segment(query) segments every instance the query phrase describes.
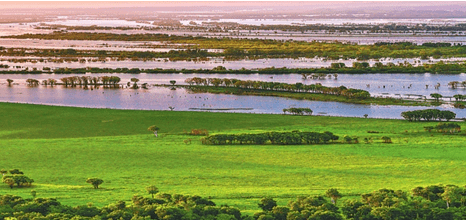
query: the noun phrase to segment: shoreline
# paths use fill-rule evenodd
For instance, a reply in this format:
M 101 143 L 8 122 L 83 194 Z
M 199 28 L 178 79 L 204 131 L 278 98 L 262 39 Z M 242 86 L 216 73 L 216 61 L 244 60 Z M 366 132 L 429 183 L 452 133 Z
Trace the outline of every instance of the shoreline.
M 216 113 L 239 114 L 247 114 L 270 115 L 283 115 L 294 116 L 299 117 L 296 115 L 287 114 L 279 113 L 267 113 L 245 112 L 239 112 L 221 111 L 211 110 L 213 111 L 205 110 L 192 111 L 186 110 L 168 110 L 148 109 L 126 108 L 120 108 L 98 107 L 91 107 L 72 105 L 63 105 L 47 103 L 20 102 L 16 101 L 10 101 L 0 100 L 0 103 L 14 104 L 33 105 L 41 106 L 60 107 L 74 108 L 93 109 L 121 110 L 136 111 L 147 111 L 180 112 L 193 112 Z M 313 116 L 335 117 L 340 118 L 359 118 L 364 119 L 364 117 L 353 116 L 331 115 L 327 113 L 323 114 L 323 112 L 318 112 L 318 114 L 309 115 L 305 115 L 306 117 Z M 400 118 L 391 118 L 371 117 L 367 117 L 367 119 L 395 120 L 404 120 L 400 115 Z

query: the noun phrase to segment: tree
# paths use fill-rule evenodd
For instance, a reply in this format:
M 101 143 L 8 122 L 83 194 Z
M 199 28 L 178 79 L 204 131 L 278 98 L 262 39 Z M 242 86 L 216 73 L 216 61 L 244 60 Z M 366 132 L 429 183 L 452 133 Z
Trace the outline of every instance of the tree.
M 159 191 L 157 187 L 153 185 L 149 185 L 151 186 L 147 186 L 146 189 L 148 193 L 152 195 L 152 198 L 154 198 L 154 194 L 158 193 Z
M 138 87 L 137 82 L 139 82 L 139 79 L 135 78 L 131 78 L 130 80 L 132 80 L 130 81 L 134 83 L 132 87 L 133 89 L 137 89 Z
M 342 197 L 342 196 L 338 191 L 337 189 L 333 188 L 330 189 L 326 191 L 326 196 L 330 198 L 331 198 L 332 203 L 335 205 L 336 205 L 338 199 Z
M 13 174 L 9 175 L 3 175 L 2 180 L 2 182 L 7 184 L 11 187 L 9 188 L 13 188 L 14 184 L 16 184 L 18 188 L 19 187 L 27 186 L 31 186 L 34 181 L 34 180 L 22 174 Z
M 343 139 L 348 143 L 352 143 L 351 142 L 353 139 L 349 136 L 348 135 L 344 135 Z
M 11 79 L 7 79 L 8 85 L 9 86 L 11 86 L 13 82 L 13 80 Z
M 98 189 L 99 185 L 101 185 L 104 181 L 102 179 L 96 178 L 88 178 L 86 181 L 86 183 L 89 183 L 93 185 L 94 189 Z
M 439 102 L 439 98 L 440 98 L 444 97 L 440 94 L 436 93 L 433 93 L 429 95 L 437 101 L 435 102 Z
M 159 129 L 157 126 L 153 125 L 149 127 L 148 130 L 154 132 L 154 136 L 157 137 L 158 137 L 158 134 L 157 133 Z
M 176 81 L 174 80 L 170 80 L 170 83 L 173 85 L 177 84 L 176 83 Z
M 447 208 L 450 208 L 451 203 L 459 200 L 464 192 L 464 190 L 456 186 L 446 186 L 445 189 L 445 191 L 440 195 L 444 201 L 446 201 Z
M 452 96 L 454 97 L 456 101 L 463 100 L 465 97 L 464 96 L 460 94 L 457 94 Z
M 265 197 L 264 199 L 263 197 L 258 205 L 262 210 L 267 211 L 271 211 L 276 205 L 277 207 L 277 202 L 271 198 Z

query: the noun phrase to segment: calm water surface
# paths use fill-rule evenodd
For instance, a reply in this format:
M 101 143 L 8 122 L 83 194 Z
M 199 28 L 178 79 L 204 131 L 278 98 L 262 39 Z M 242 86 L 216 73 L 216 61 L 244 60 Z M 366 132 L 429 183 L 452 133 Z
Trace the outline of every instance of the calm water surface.
M 409 110 L 425 109 L 425 107 L 387 106 L 347 104 L 343 103 L 297 100 L 275 97 L 247 96 L 214 94 L 195 94 L 183 89 L 172 90 L 168 88 L 152 87 L 146 90 L 142 89 L 135 90 L 131 89 L 115 89 L 101 88 L 90 90 L 85 90 L 81 88 L 63 88 L 62 86 L 48 87 L 41 86 L 35 87 L 29 87 L 25 85 L 25 81 L 16 75 L 7 75 L 18 83 L 9 88 L 3 79 L 0 79 L 0 101 L 70 106 L 97 108 L 160 110 L 169 110 L 169 107 L 174 107 L 176 111 L 193 111 L 189 108 L 206 108 L 210 109 L 227 108 L 252 108 L 252 110 L 230 110 L 226 112 L 265 113 L 272 113 L 277 114 L 282 113 L 282 108 L 297 107 L 307 107 L 312 109 L 315 115 L 362 117 L 365 113 L 374 118 L 400 118 L 401 112 Z M 141 82 L 160 83 L 167 83 L 173 79 L 182 82 L 188 75 L 178 74 L 171 74 L 157 75 L 141 74 L 139 75 L 121 75 L 123 84 L 133 77 L 139 77 Z M 291 76 L 274 75 L 275 81 L 290 82 L 294 80 L 299 81 L 299 76 Z M 455 109 L 450 106 L 435 107 L 441 109 L 446 109 L 456 112 L 458 117 L 466 117 L 465 110 Z M 251 80 L 262 80 L 264 76 L 253 76 Z M 324 80 L 327 84 L 337 84 L 331 80 Z M 50 75 L 38 75 L 45 79 Z M 337 81 L 346 78 L 341 75 Z M 234 75 L 234 78 L 246 77 Z M 200 78 L 205 76 L 197 74 Z M 145 75 L 145 79 L 140 76 Z M 229 77 L 223 75 L 219 77 Z
M 120 77 L 122 84 L 126 84 L 132 78 L 136 78 L 140 79 L 140 83 L 159 84 L 169 84 L 170 80 L 174 80 L 179 84 L 187 84 L 183 82 L 188 78 L 196 77 L 207 78 L 233 78 L 243 80 L 251 80 L 273 82 L 280 82 L 292 84 L 296 83 L 311 84 L 320 83 L 325 86 L 329 86 L 333 87 L 340 86 L 345 86 L 350 88 L 363 89 L 368 91 L 374 96 L 391 96 L 395 97 L 402 96 L 406 96 L 409 94 L 429 96 L 432 93 L 438 93 L 444 96 L 452 96 L 456 94 L 461 94 L 466 95 L 466 89 L 460 88 L 456 89 L 452 89 L 447 86 L 450 81 L 466 81 L 466 74 L 462 74 L 442 75 L 425 73 L 427 74 L 339 74 L 336 80 L 332 77 L 321 80 L 308 79 L 304 80 L 300 74 L 284 74 L 280 75 L 276 74 L 178 74 L 143 74 L 85 74 L 89 76 L 105 76 L 112 75 Z M 15 83 L 26 84 L 26 79 L 31 78 L 41 80 L 52 78 L 59 80 L 61 78 L 71 76 L 84 76 L 76 74 L 41 74 L 37 75 L 31 74 L 0 74 L 0 88 L 6 85 L 6 79 L 13 79 Z M 439 89 L 433 88 L 437 83 L 441 83 Z

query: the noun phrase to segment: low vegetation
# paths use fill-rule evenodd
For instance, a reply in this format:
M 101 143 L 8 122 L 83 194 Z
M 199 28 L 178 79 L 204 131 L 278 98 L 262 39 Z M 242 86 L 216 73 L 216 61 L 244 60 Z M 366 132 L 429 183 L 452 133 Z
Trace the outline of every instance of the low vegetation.
M 330 132 L 319 133 L 315 132 L 304 132 L 295 131 L 291 132 L 273 132 L 253 134 L 220 134 L 212 135 L 200 140 L 204 144 L 223 145 L 230 144 L 252 144 L 261 145 L 265 144 L 286 145 L 314 144 L 324 144 L 330 141 L 334 141 L 339 139 L 339 137 Z
M 404 213 L 412 213 L 405 205 L 414 204 L 419 200 L 428 207 L 438 207 L 438 209 L 414 209 L 425 213 L 449 213 L 460 213 L 461 205 L 453 198 L 446 209 L 446 200 L 437 200 L 433 203 L 419 197 L 379 206 L 368 205 L 360 196 L 381 189 L 399 189 L 406 193 L 419 186 L 429 186 L 438 184 L 464 186 L 464 173 L 459 167 L 466 166 L 464 155 L 464 131 L 449 133 L 426 131 L 425 126 L 438 126 L 438 121 L 412 122 L 405 120 L 388 120 L 365 118 L 253 114 L 93 109 L 19 104 L 0 103 L 0 146 L 4 159 L 2 165 L 4 169 L 17 168 L 27 176 L 34 179 L 32 186 L 10 188 L 8 184 L 0 184 L 0 195 L 12 194 L 23 197 L 17 202 L 36 206 L 34 200 L 44 204 L 59 202 L 70 210 L 59 215 L 71 214 L 90 203 L 98 215 L 118 216 L 137 208 L 141 201 L 153 201 L 149 198 L 132 199 L 134 194 L 152 196 L 145 187 L 153 185 L 164 194 L 198 195 L 217 204 L 226 204 L 239 210 L 243 216 L 265 211 L 257 205 L 263 197 L 273 198 L 277 205 L 276 212 L 288 207 L 287 216 L 297 210 L 286 204 L 302 197 L 310 201 L 315 197 L 324 196 L 329 189 L 337 189 L 342 198 L 334 197 L 338 215 L 346 216 L 344 209 L 346 202 L 361 198 L 355 207 L 364 207 L 358 215 L 375 215 L 381 208 L 395 212 L 399 209 Z M 188 131 L 201 128 L 208 130 L 210 136 L 221 134 L 232 135 L 277 132 L 293 133 L 293 131 L 322 133 L 328 131 L 339 137 L 347 135 L 352 139 L 350 144 L 343 143 L 339 140 L 334 143 L 286 145 L 264 144 L 202 145 L 200 136 L 191 136 Z M 17 210 L 27 205 L 3 207 L 8 216 L 23 215 L 38 209 L 22 209 L 23 213 Z M 96 190 L 86 179 L 93 176 L 104 181 Z M 154 124 L 161 128 L 157 139 L 147 131 L 148 127 Z M 49 215 L 53 209 L 44 208 L 44 216 Z M 166 209 L 151 203 L 161 213 Z M 37 199 L 32 199 L 31 189 L 36 192 Z M 383 143 L 388 136 L 392 143 Z M 154 199 L 162 199 L 155 192 Z M 463 127 L 465 122 L 454 122 Z M 334 205 L 329 197 L 327 204 Z M 189 214 L 190 210 L 180 211 Z
M 180 48 L 189 49 L 189 51 L 177 51 L 173 50 L 167 53 L 137 52 L 122 52 L 104 51 L 103 56 L 124 56 L 124 58 L 133 56 L 147 59 L 159 57 L 172 57 L 178 59 L 220 56 L 229 59 L 243 59 L 247 57 L 250 59 L 267 58 L 291 58 L 306 57 L 311 58 L 318 57 L 335 60 L 341 59 L 355 59 L 362 60 L 386 58 L 415 58 L 419 57 L 423 58 L 432 57 L 436 58 L 445 57 L 464 57 L 466 53 L 466 46 L 458 45 L 417 45 L 408 42 L 392 43 L 382 43 L 371 45 L 363 45 L 336 43 L 331 43 L 296 41 L 291 40 L 287 41 L 264 39 L 230 38 L 214 38 L 190 36 L 183 36 L 163 34 L 129 34 L 96 33 L 62 32 L 59 31 L 48 34 L 26 34 L 14 36 L 5 36 L 9 38 L 16 38 L 70 40 L 99 40 L 122 41 L 158 41 L 170 44 L 178 44 Z M 82 52 L 71 49 L 59 51 L 64 55 L 75 55 Z M 223 52 L 217 53 L 208 53 L 205 49 L 223 49 Z M 46 54 L 49 56 L 55 56 L 54 50 L 48 50 L 49 53 L 53 51 L 54 55 Z M 41 56 L 47 55 L 42 52 Z M 93 57 L 99 54 L 92 54 Z

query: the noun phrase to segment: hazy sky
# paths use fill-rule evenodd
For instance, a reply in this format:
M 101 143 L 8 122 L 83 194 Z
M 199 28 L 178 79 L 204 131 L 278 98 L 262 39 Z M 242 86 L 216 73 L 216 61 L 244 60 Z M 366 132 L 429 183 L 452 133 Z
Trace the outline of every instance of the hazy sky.
M 230 6 L 261 6 L 265 7 L 270 6 L 294 6 L 327 7 L 331 8 L 336 7 L 357 7 L 374 5 L 388 5 L 392 6 L 396 5 L 411 6 L 424 6 L 447 5 L 453 4 L 456 5 L 466 5 L 465 2 L 430 1 L 426 2 L 420 1 L 403 2 L 397 1 L 371 1 L 367 2 L 361 1 L 335 1 L 331 2 L 327 1 L 275 1 L 271 2 L 263 1 L 147 1 L 143 2 L 137 1 L 1 1 L 0 8 L 28 8 L 32 9 L 37 8 L 91 8 L 114 7 L 148 7 L 152 6 L 163 7 L 183 6 L 181 7 L 198 6 L 211 6 L 215 7 Z

